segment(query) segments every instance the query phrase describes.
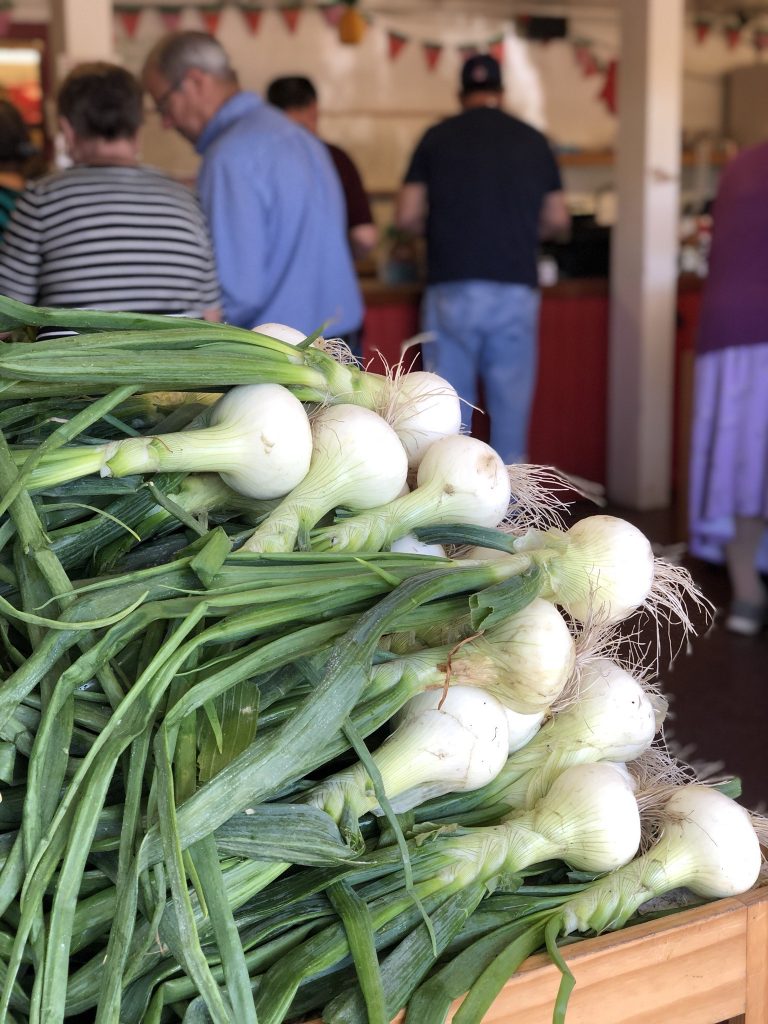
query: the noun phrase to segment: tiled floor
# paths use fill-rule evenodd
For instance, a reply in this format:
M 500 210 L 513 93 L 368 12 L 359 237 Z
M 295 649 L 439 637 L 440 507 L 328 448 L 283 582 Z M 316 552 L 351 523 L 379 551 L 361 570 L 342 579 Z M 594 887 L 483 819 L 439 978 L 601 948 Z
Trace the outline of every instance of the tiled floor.
M 755 809 L 768 811 L 768 630 L 754 638 L 744 638 L 727 633 L 722 626 L 723 612 L 730 597 L 725 569 L 683 555 L 682 563 L 689 569 L 700 588 L 718 610 L 713 624 L 705 634 L 694 638 L 689 651 L 680 653 L 670 668 L 663 661 L 660 674 L 664 689 L 671 700 L 669 728 L 673 741 L 690 761 L 721 765 L 722 771 L 740 776 L 743 785 L 742 804 Z M 606 511 L 633 521 L 655 544 L 666 545 L 675 538 L 673 511 L 641 513 L 611 508 Z M 603 510 L 591 508 L 586 514 Z

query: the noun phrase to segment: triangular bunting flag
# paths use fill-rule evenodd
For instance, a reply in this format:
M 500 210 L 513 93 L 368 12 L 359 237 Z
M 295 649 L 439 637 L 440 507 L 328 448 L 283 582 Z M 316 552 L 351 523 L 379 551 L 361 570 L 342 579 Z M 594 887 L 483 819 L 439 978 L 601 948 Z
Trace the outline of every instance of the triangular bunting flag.
M 180 24 L 182 12 L 179 7 L 165 6 L 158 7 L 158 12 L 162 20 L 165 29 L 169 32 L 173 32 L 177 30 Z
M 696 39 L 699 44 L 703 43 L 709 35 L 712 27 L 712 22 L 708 19 L 699 18 L 694 23 Z
M 764 28 L 755 28 L 753 36 L 753 45 L 758 52 L 762 52 L 768 48 L 768 30 Z
M 439 61 L 443 48 L 441 44 L 423 42 L 422 47 L 427 66 L 430 71 L 435 69 Z
M 392 61 L 397 57 L 407 42 L 407 38 L 394 32 L 390 31 L 388 33 L 388 49 L 389 57 Z
M 746 29 L 749 19 L 746 13 L 742 12 L 736 12 L 727 22 L 725 28 L 725 33 L 727 44 L 729 49 L 735 49 L 742 40 L 744 30 Z
M 337 28 L 344 10 L 345 5 L 341 1 L 324 5 L 320 8 L 327 24 L 333 28 Z
M 585 76 L 595 72 L 591 70 L 594 66 L 594 58 L 588 44 L 576 42 L 573 47 L 574 57 L 580 69 Z
M 597 59 L 591 50 L 586 50 L 582 57 L 581 64 L 582 71 L 585 77 L 590 77 L 602 70 L 601 66 Z
M 473 56 L 477 55 L 479 51 L 477 47 L 471 44 L 466 44 L 464 45 L 460 45 L 458 49 L 461 60 L 464 62 Z
M 262 13 L 262 8 L 255 6 L 240 5 L 240 10 L 248 28 L 249 33 L 253 35 L 257 34 L 259 29 Z
M 601 91 L 598 97 L 605 105 L 608 110 L 611 114 L 616 115 L 618 107 L 617 86 L 617 80 L 618 62 L 612 59 L 608 64 L 605 70 L 605 80 Z
M 281 8 L 280 12 L 287 27 L 291 33 L 295 33 L 298 25 L 299 16 L 302 8 L 298 5 L 291 5 L 291 6 Z
M 123 31 L 131 38 L 135 36 L 142 11 L 137 7 L 116 7 L 115 11 Z
M 222 4 L 215 6 L 205 6 L 200 9 L 200 14 L 206 30 L 210 35 L 215 35 L 220 21 L 222 10 Z

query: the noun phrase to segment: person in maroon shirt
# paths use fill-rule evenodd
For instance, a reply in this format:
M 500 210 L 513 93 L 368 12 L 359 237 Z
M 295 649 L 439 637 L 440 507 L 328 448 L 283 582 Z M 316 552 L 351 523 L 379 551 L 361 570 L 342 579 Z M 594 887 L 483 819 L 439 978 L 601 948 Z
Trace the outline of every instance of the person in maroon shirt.
M 768 571 L 768 142 L 742 151 L 723 171 L 713 210 L 713 229 L 708 276 L 704 287 L 696 348 L 694 414 L 692 426 L 690 488 L 690 551 L 701 558 L 726 562 L 732 591 L 732 602 L 725 623 L 727 630 L 749 636 L 757 635 L 768 622 L 768 590 L 759 570 Z
M 378 243 L 378 230 L 374 222 L 369 201 L 359 171 L 351 158 L 343 149 L 325 141 L 340 179 L 346 203 L 349 238 L 353 256 L 357 259 L 367 255 Z M 309 130 L 313 135 L 318 135 L 318 97 L 314 86 L 308 78 L 301 76 L 285 76 L 273 80 L 266 92 L 268 102 L 280 109 L 293 121 Z

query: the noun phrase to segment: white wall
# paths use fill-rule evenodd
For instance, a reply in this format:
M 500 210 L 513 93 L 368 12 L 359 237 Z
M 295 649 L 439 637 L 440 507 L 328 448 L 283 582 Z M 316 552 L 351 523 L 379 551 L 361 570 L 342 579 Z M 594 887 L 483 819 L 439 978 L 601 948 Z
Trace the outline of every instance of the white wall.
M 301 13 L 296 33 L 289 33 L 279 12 L 265 9 L 258 34 L 250 35 L 237 8 L 224 7 L 217 35 L 230 52 L 245 87 L 260 90 L 276 75 L 296 72 L 311 75 L 320 90 L 323 112 L 321 127 L 324 136 L 348 148 L 359 163 L 370 191 L 391 190 L 398 183 L 413 145 L 428 124 L 455 111 L 460 58 L 459 44 L 489 39 L 507 27 L 497 19 L 454 15 L 449 12 L 376 18 L 360 46 L 343 46 L 320 12 L 307 5 Z M 585 38 L 603 63 L 619 55 L 620 45 L 617 19 L 609 12 L 604 18 L 570 18 L 569 40 L 530 44 L 514 39 L 506 51 L 507 107 L 543 127 L 557 144 L 567 149 L 600 149 L 612 146 L 617 121 L 598 98 L 604 81 L 601 74 L 585 77 L 576 62 L 572 39 Z M 702 45 L 696 42 L 693 27 L 686 32 L 683 128 L 687 140 L 720 131 L 722 115 L 722 73 L 735 66 L 767 58 L 756 54 L 746 33 L 738 48 L 730 49 L 721 31 L 714 30 Z M 170 132 L 164 132 L 151 115 L 145 131 L 144 158 L 181 176 L 193 176 L 197 160 L 188 144 Z M 129 67 L 138 71 L 148 50 L 165 28 L 156 9 L 146 8 L 134 38 L 129 38 L 115 20 L 116 51 Z M 612 168 L 568 169 L 567 184 L 576 191 L 591 192 L 612 181 Z M 13 15 L 16 21 L 45 19 L 47 0 L 17 0 Z M 435 70 L 429 72 L 418 40 L 439 40 L 445 47 Z M 387 28 L 398 31 L 412 39 L 393 62 L 388 56 Z M 192 6 L 185 7 L 181 27 L 201 28 L 200 19 Z

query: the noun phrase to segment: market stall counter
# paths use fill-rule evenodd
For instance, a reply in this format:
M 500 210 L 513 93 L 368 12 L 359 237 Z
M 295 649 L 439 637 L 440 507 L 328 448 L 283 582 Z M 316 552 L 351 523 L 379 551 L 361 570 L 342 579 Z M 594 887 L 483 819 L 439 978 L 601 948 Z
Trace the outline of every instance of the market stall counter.
M 529 454 L 532 463 L 554 464 L 567 472 L 604 485 L 606 472 L 607 391 L 609 334 L 609 282 L 605 277 L 563 280 L 543 289 L 539 336 L 539 374 L 532 415 Z M 361 280 L 366 307 L 364 353 L 375 372 L 399 362 L 402 343 L 419 333 L 420 284 L 384 284 L 376 279 Z M 701 280 L 694 275 L 684 275 L 680 280 L 678 296 L 678 324 L 675 361 L 675 424 L 673 444 L 674 485 L 681 472 L 681 450 L 685 447 L 684 426 L 692 350 L 698 316 Z M 417 356 L 417 349 L 405 357 L 406 366 Z M 579 422 L 579 432 L 572 431 L 572 423 Z

